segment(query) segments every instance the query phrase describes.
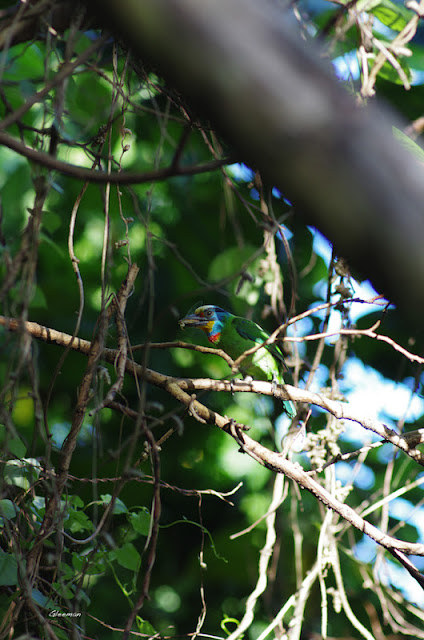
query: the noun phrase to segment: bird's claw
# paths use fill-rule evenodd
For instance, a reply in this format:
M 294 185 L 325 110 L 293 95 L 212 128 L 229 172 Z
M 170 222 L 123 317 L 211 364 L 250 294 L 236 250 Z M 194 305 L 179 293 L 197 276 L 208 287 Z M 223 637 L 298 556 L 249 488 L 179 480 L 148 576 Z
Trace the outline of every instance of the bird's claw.
M 244 443 L 244 439 L 242 430 L 240 425 L 231 417 L 228 422 L 224 425 L 224 429 L 236 440 L 240 447 L 239 452 L 245 453 Z

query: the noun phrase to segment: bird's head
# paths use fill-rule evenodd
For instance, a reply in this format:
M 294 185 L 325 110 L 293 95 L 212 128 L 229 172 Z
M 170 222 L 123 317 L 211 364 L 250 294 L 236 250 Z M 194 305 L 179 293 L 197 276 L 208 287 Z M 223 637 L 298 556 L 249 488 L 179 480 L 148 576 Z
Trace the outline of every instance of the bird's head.
M 182 329 L 186 327 L 200 328 L 206 333 L 209 341 L 213 343 L 218 343 L 220 339 L 223 326 L 227 318 L 231 316 L 230 313 L 215 305 L 204 305 L 196 308 L 194 312 L 189 314 L 183 318 L 179 320 L 179 324 Z

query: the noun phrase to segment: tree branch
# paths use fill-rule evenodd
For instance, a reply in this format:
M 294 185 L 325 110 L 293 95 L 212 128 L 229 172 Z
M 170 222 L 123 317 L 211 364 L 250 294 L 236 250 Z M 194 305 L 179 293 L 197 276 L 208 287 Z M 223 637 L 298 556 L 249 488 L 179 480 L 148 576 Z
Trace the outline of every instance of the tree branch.
M 138 377 L 166 390 L 196 413 L 197 401 L 193 401 L 192 395 L 194 391 L 208 391 L 238 393 L 254 393 L 316 405 L 327 411 L 340 420 L 349 420 L 357 423 L 381 437 L 383 441 L 393 444 L 424 467 L 424 455 L 415 447 L 424 441 L 424 429 L 415 430 L 409 434 L 398 434 L 383 423 L 357 411 L 347 403 L 334 400 L 313 392 L 288 385 L 275 385 L 271 382 L 252 380 L 216 380 L 208 378 L 174 378 L 144 367 L 127 358 L 125 366 L 126 372 L 133 376 Z M 66 347 L 70 345 L 72 349 L 86 355 L 90 354 L 91 342 L 65 334 L 32 322 L 21 323 L 15 319 L 0 316 L 0 324 L 13 331 L 24 329 L 33 336 L 46 342 Z M 217 414 L 210 410 L 206 418 L 203 411 L 199 415 L 209 424 L 215 424 L 222 429 L 228 424 L 228 420 L 221 421 L 216 419 Z M 119 355 L 116 349 L 103 349 L 102 358 L 113 365 Z M 225 359 L 230 366 L 227 355 L 221 356 L 220 350 L 197 346 L 196 350 L 205 350 Z M 182 347 L 185 343 L 166 343 L 167 345 Z
M 419 323 L 418 309 L 424 308 L 424 254 L 422 250 L 424 185 L 422 166 L 392 138 L 393 116 L 375 105 L 359 108 L 324 64 L 321 51 L 301 39 L 292 21 L 276 4 L 251 0 L 146 0 L 123 0 L 118 4 L 112 0 L 90 1 L 85 6 L 98 6 L 115 33 L 142 59 L 146 59 L 180 91 L 202 115 L 209 118 L 246 162 L 259 170 L 268 183 L 277 186 L 310 223 L 318 227 L 334 244 L 336 252 L 372 279 L 377 289 L 393 300 L 410 323 Z
M 48 26 L 52 32 L 63 33 L 70 25 L 71 21 L 77 10 L 80 10 L 80 5 L 72 0 L 57 2 L 50 0 L 43 0 L 45 1 L 34 3 L 17 3 L 12 12 L 7 12 L 7 16 L 0 21 L 0 50 L 11 47 L 19 43 L 37 39 L 46 27 L 46 15 L 48 18 Z M 84 26 L 88 27 L 88 22 Z
M 225 165 L 235 162 L 236 158 L 228 157 L 197 165 L 182 166 L 173 164 L 169 167 L 143 172 L 115 172 L 109 173 L 78 166 L 59 160 L 50 154 L 32 149 L 8 134 L 0 131 L 0 144 L 13 150 L 32 161 L 51 170 L 56 171 L 82 181 L 105 184 L 105 183 L 125 185 L 146 183 L 162 181 L 171 177 L 200 174 L 213 171 Z
M 424 556 L 424 544 L 406 542 L 385 534 L 331 494 L 297 464 L 288 460 L 281 455 L 268 449 L 248 436 L 235 422 L 211 410 L 186 391 L 195 388 L 208 388 L 216 390 L 237 391 L 255 391 L 272 395 L 272 384 L 265 382 L 240 382 L 231 384 L 227 381 L 186 380 L 167 376 L 142 366 L 127 359 L 126 364 L 126 372 L 133 376 L 138 377 L 164 390 L 189 409 L 196 420 L 217 426 L 235 439 L 245 453 L 264 466 L 276 472 L 284 474 L 310 493 L 356 528 L 390 551 L 395 550 L 404 554 Z M 72 336 L 29 322 L 22 322 L 0 316 L 0 324 L 11 330 L 25 330 L 35 337 L 45 341 L 64 346 L 72 341 Z M 300 400 L 308 397 L 311 401 L 329 410 L 340 412 L 340 417 L 361 421 L 357 418 L 349 417 L 349 410 L 340 403 L 323 398 L 317 394 L 306 393 L 287 385 L 284 390 L 280 387 L 282 396 Z M 90 341 L 73 339 L 72 348 L 86 355 L 92 353 Z M 383 432 L 390 441 L 397 440 L 399 448 L 403 448 L 402 438 L 383 425 Z M 112 364 L 116 357 L 116 350 L 104 349 L 101 357 Z M 366 428 L 370 428 L 371 422 L 367 422 Z

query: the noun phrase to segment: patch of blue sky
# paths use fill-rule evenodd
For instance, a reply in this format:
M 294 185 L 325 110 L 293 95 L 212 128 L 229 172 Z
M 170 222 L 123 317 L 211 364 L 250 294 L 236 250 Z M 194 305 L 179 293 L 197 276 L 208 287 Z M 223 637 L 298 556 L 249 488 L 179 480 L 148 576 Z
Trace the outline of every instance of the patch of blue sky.
M 284 234 L 284 236 L 288 242 L 289 241 L 293 238 L 293 234 L 285 225 L 281 225 L 279 229 L 276 234 L 276 236 L 280 241 L 282 238 L 282 231 Z M 287 262 L 287 258 L 286 256 L 286 260 Z
M 387 443 L 378 448 L 377 453 L 377 460 L 383 464 L 387 464 L 392 461 L 397 452 L 394 449 L 393 445 Z
M 254 176 L 254 172 L 246 165 L 243 163 L 236 163 L 227 166 L 227 170 L 237 181 L 242 182 L 248 182 L 252 180 Z
M 372 489 L 375 484 L 375 474 L 369 467 L 364 464 L 359 465 L 351 464 L 342 461 L 335 464 L 335 469 L 336 479 L 340 481 L 344 485 L 353 483 L 355 487 L 366 491 Z
M 360 75 L 360 68 L 356 54 L 356 50 L 352 50 L 339 57 L 335 58 L 332 62 L 336 74 L 339 79 L 343 81 L 348 81 L 357 80 Z
M 362 562 L 368 564 L 374 561 L 376 554 L 377 547 L 377 543 L 366 535 L 364 534 L 360 541 L 353 547 L 353 553 L 356 558 Z
M 417 531 L 420 541 L 424 541 L 424 510 L 421 508 L 415 508 L 413 504 L 408 500 L 404 498 L 396 498 L 389 503 L 389 516 L 397 520 L 403 521 L 415 527 Z
M 243 183 L 247 183 L 252 181 L 254 177 L 254 171 L 247 166 L 243 163 L 236 163 L 227 166 L 227 170 L 230 175 L 236 180 Z M 282 198 L 290 207 L 291 204 L 283 195 L 277 187 L 272 187 L 272 195 L 276 198 Z M 254 199 L 258 199 L 259 195 L 256 189 L 252 189 L 251 194 Z
M 58 449 L 61 448 L 65 439 L 69 434 L 71 425 L 67 422 L 57 422 L 53 424 L 51 429 L 53 446 Z M 93 426 L 87 423 L 83 423 L 82 427 L 78 436 L 78 445 L 85 445 L 92 442 L 93 436 Z
M 412 86 L 418 86 L 424 84 L 424 71 L 411 69 L 411 78 L 410 82 Z
M 340 388 L 351 405 L 362 413 L 366 412 L 367 417 L 383 420 L 387 423 L 391 421 L 393 425 L 402 418 L 408 422 L 415 421 L 424 414 L 424 402 L 423 398 L 413 393 L 407 379 L 404 383 L 395 382 L 386 378 L 373 368 L 364 364 L 361 360 L 354 358 L 349 358 L 343 368 L 344 377 L 340 382 Z
M 300 320 L 299 321 L 288 326 L 287 331 L 287 337 L 292 338 L 300 338 L 309 335 L 313 332 L 313 324 L 312 319 L 308 317 Z M 298 342 L 293 344 L 293 350 L 297 350 L 300 357 L 305 357 L 306 353 L 306 342 Z
M 320 364 L 316 370 L 314 374 L 313 380 L 309 390 L 319 393 L 322 389 L 328 385 L 329 371 L 328 367 L 324 364 Z
M 352 296 L 365 302 L 353 302 L 351 308 L 350 313 L 350 317 L 354 323 L 361 317 L 375 311 L 381 307 L 382 299 L 378 300 L 375 304 L 367 302 L 377 296 L 378 294 L 373 287 L 370 281 L 366 280 L 361 282 L 351 279 L 352 291 Z M 327 288 L 328 284 L 325 279 L 314 286 L 314 293 L 321 302 L 327 299 Z M 339 320 L 333 319 L 334 328 L 341 326 Z M 336 294 L 331 297 L 333 302 L 338 300 L 340 295 Z M 324 310 L 319 312 L 323 318 L 326 312 Z
M 332 246 L 326 237 L 313 227 L 308 227 L 313 234 L 313 251 L 322 258 L 327 265 L 330 264 L 332 253 Z M 369 280 L 365 280 L 361 282 L 351 279 L 352 289 L 353 296 L 366 301 L 371 299 L 378 295 Z M 364 303 L 353 303 L 350 313 L 351 321 L 356 322 L 359 318 L 380 308 L 381 300 L 379 300 L 379 305 Z M 328 283 L 325 279 L 315 285 L 314 289 L 314 293 L 321 301 L 326 300 Z M 339 331 L 341 327 L 341 314 L 335 311 L 331 316 L 328 330 L 333 333 Z M 337 294 L 333 296 L 333 300 L 337 300 L 340 296 Z M 325 314 L 325 310 L 318 313 L 324 318 Z M 328 340 L 332 343 L 337 337 Z
M 403 567 L 387 559 L 380 567 L 379 572 L 379 576 L 383 584 L 390 585 L 401 591 L 405 598 L 412 603 L 419 607 L 424 606 L 424 592 L 417 588 L 417 582 L 407 573 Z M 372 539 L 365 535 L 353 548 L 353 555 L 360 561 L 367 564 L 373 563 L 376 555 L 377 545 Z
M 352 296 L 365 302 L 354 302 L 352 303 L 349 315 L 353 323 L 360 318 L 381 308 L 384 301 L 380 299 L 374 303 L 368 302 L 378 295 L 370 281 L 366 280 L 361 282 L 351 279 L 352 291 Z M 319 301 L 315 305 L 322 303 L 327 297 L 327 290 L 328 284 L 325 279 L 315 285 L 313 291 Z M 342 325 L 341 320 L 341 315 L 338 311 L 333 311 L 330 318 L 330 322 L 328 330 L 333 333 L 339 331 Z M 316 313 L 324 319 L 327 310 L 322 310 Z M 333 294 L 331 301 L 334 302 L 340 298 L 340 294 Z M 329 343 L 337 339 L 337 335 L 335 338 L 329 338 Z M 312 309 L 314 305 L 311 305 Z
M 417 588 L 417 581 L 408 574 L 403 567 L 387 559 L 386 562 L 382 564 L 379 570 L 379 576 L 382 583 L 393 586 L 395 589 L 399 589 L 403 593 L 404 597 L 416 606 L 420 608 L 424 606 L 424 590 Z
M 327 264 L 330 262 L 332 253 L 332 246 L 328 239 L 317 229 L 311 226 L 308 226 L 309 231 L 313 234 L 313 248 L 315 252 L 322 257 Z

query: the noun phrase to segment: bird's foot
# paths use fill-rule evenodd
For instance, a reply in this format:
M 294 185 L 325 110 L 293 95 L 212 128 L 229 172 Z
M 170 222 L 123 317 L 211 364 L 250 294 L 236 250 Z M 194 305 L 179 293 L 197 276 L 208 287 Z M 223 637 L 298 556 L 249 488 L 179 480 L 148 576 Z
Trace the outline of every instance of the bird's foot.
M 243 432 L 242 429 L 246 430 L 246 426 L 238 424 L 233 418 L 230 418 L 228 422 L 224 427 L 224 430 L 228 432 L 236 441 L 240 447 L 239 452 L 245 453 Z

